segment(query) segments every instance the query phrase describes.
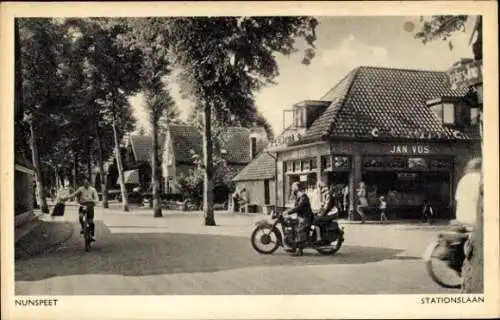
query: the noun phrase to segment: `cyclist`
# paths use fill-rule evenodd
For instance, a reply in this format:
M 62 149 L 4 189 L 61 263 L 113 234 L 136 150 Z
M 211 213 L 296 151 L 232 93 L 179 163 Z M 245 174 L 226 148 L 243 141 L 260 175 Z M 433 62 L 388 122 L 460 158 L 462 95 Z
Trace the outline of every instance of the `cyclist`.
M 61 199 L 65 201 L 76 196 L 80 205 L 79 212 L 79 220 L 81 227 L 80 233 L 83 234 L 84 225 L 84 221 L 83 217 L 84 213 L 83 208 L 85 205 L 86 209 L 87 219 L 89 223 L 90 230 L 91 236 L 91 241 L 95 241 L 94 207 L 99 198 L 96 189 L 91 186 L 88 179 L 85 179 L 82 186 L 78 188 L 75 192 Z

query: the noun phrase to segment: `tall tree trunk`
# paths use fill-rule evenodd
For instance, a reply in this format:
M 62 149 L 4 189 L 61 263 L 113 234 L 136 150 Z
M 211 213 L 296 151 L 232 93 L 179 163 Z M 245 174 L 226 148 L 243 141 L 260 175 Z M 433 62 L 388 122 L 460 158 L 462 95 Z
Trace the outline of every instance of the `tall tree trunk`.
M 89 181 L 89 182 L 93 184 L 92 177 L 92 170 L 91 159 L 92 161 L 91 152 L 91 143 L 90 138 L 89 141 L 87 143 L 87 174 Z
M 102 203 L 103 208 L 109 208 L 108 199 L 107 185 L 106 180 L 106 175 L 104 171 L 103 158 L 102 145 L 99 128 L 97 121 L 96 122 L 95 131 L 98 150 L 98 161 L 100 180 L 101 185 Z
M 162 212 L 160 203 L 159 180 L 159 172 L 158 149 L 158 119 L 156 119 L 156 115 L 154 115 L 152 126 L 152 144 L 153 148 L 152 165 L 152 194 L 154 217 L 162 217 Z
M 78 157 L 76 152 L 74 150 L 73 153 L 73 187 L 74 191 L 78 188 L 77 179 L 77 167 Z
M 128 212 L 129 210 L 128 205 L 128 201 L 127 192 L 125 186 L 123 174 L 123 168 L 121 158 L 120 148 L 116 126 L 116 120 L 113 120 L 113 122 L 112 126 L 114 138 L 115 148 L 115 155 L 118 169 L 119 181 L 121 191 L 122 201 L 123 211 Z
M 36 142 L 36 138 L 32 122 L 29 123 L 31 135 L 30 144 L 31 142 L 32 158 L 33 166 L 35 167 L 36 179 L 38 195 L 39 204 L 42 212 L 45 213 L 49 213 L 49 211 L 46 200 L 45 194 L 45 190 L 42 179 L 40 165 L 40 161 Z
M 204 190 L 203 199 L 204 221 L 205 226 L 214 226 L 216 225 L 215 221 L 213 203 L 213 160 L 212 156 L 213 150 L 211 132 L 211 104 L 205 101 L 203 106 L 204 118 L 203 146 L 204 156 Z

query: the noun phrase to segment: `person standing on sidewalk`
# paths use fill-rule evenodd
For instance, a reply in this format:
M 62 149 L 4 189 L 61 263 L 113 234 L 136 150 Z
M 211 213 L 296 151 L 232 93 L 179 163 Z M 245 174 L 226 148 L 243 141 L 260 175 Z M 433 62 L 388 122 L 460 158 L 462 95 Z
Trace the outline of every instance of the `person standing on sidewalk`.
M 366 218 L 365 217 L 364 209 L 368 206 L 366 190 L 366 187 L 364 182 L 360 182 L 359 187 L 357 191 L 358 203 L 356 207 L 356 210 L 360 217 L 361 217 L 362 221 L 361 223 L 365 223 Z

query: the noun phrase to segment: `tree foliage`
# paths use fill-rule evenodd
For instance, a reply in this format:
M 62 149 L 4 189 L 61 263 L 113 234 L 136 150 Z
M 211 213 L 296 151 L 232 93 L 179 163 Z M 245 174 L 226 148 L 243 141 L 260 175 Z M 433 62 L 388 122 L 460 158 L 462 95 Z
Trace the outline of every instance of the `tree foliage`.
M 428 19 L 424 19 L 424 17 L 421 17 L 421 30 L 416 33 L 415 36 L 416 38 L 421 40 L 423 44 L 436 40 L 447 41 L 450 49 L 453 49 L 453 44 L 451 38 L 454 33 L 458 31 L 462 32 L 466 32 L 466 24 L 470 16 L 464 15 L 438 15 L 436 16 L 432 16 Z

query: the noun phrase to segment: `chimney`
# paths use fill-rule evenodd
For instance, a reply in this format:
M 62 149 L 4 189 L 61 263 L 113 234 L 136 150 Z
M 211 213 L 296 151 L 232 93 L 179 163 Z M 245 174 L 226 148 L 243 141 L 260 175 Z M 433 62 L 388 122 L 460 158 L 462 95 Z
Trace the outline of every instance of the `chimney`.
M 250 135 L 250 141 L 249 146 L 250 144 L 250 159 L 254 159 L 257 153 L 257 135 L 254 133 Z

